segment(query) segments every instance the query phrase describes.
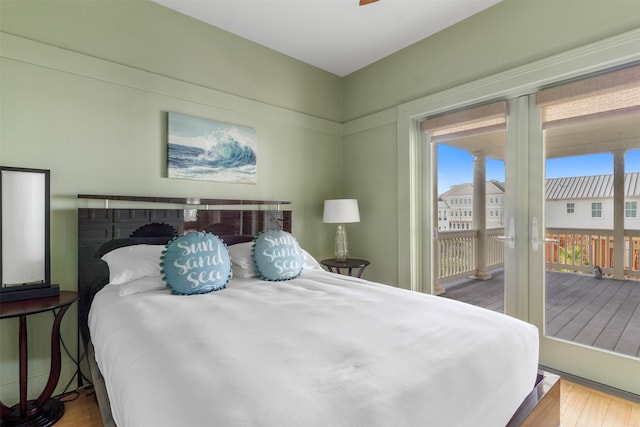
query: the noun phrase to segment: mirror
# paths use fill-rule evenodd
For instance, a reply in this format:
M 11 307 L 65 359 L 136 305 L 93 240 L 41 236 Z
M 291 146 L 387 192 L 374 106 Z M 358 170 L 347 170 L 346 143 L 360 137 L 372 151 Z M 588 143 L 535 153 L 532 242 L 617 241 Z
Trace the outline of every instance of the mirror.
M 7 167 L 0 166 L 0 186 L 1 190 L 0 207 L 0 243 L 0 297 L 4 301 L 15 299 L 6 297 L 9 292 L 30 290 L 50 287 L 50 190 L 50 170 Z M 29 293 L 27 297 L 32 298 L 41 295 Z

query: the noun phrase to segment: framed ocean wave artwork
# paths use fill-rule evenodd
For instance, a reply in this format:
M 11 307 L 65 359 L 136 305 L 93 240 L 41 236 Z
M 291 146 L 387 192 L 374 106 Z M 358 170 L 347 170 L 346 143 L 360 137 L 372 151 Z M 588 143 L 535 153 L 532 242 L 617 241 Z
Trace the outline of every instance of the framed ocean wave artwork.
M 257 180 L 257 131 L 252 128 L 168 111 L 168 178 L 176 178 L 236 183 L 255 184 Z

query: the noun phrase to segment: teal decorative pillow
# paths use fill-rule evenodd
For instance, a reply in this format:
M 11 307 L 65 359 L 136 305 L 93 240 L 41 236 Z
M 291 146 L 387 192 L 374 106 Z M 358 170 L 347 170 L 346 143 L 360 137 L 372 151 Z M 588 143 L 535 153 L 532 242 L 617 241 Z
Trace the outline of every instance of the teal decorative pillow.
M 168 243 L 162 257 L 161 266 L 163 270 L 164 279 L 174 294 L 186 295 L 207 293 L 225 288 L 231 276 L 231 264 L 226 245 L 216 236 L 210 233 L 202 232 L 191 232 L 174 239 Z
M 293 279 L 299 276 L 304 266 L 304 258 L 301 250 L 296 240 L 290 233 L 280 230 L 265 230 L 258 235 L 254 240 L 252 253 L 255 266 L 262 279 L 270 281 L 281 281 Z

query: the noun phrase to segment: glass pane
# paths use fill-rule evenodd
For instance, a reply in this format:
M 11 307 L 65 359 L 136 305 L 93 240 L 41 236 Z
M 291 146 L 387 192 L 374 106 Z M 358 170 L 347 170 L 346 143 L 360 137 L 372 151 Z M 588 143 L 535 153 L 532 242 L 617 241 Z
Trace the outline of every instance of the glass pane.
M 45 283 L 47 278 L 45 273 L 47 244 L 46 235 L 46 186 L 45 174 L 38 172 L 2 170 L 1 206 L 1 222 L 2 249 L 0 258 L 3 287 L 20 286 L 26 284 Z
M 427 129 L 437 162 L 437 244 L 434 253 L 434 264 L 437 268 L 437 289 L 442 296 L 462 301 L 496 311 L 504 312 L 504 240 L 499 240 L 504 234 L 504 216 L 506 199 L 504 150 L 505 144 L 505 112 L 500 118 L 484 119 L 475 118 L 474 124 L 458 122 L 456 132 L 445 133 L 441 129 L 431 132 Z
M 545 335 L 551 337 L 636 357 L 640 356 L 640 340 L 637 333 L 640 322 L 640 222 L 638 218 L 637 204 L 640 199 L 640 151 L 640 113 L 622 115 L 595 116 L 546 129 L 544 133 L 546 146 L 546 205 L 545 210 L 546 232 Z

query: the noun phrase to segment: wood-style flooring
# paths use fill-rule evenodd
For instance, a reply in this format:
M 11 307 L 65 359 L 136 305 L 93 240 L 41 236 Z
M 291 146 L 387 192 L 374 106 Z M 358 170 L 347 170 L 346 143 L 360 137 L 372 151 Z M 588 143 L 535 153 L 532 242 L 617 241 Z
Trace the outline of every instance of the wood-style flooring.
M 640 357 L 640 280 L 616 280 L 609 278 L 597 279 L 592 275 L 547 271 L 546 276 L 546 334 L 553 337 L 637 357 Z M 469 279 L 456 282 L 445 286 L 446 292 L 441 296 L 461 301 L 500 312 L 504 312 L 504 270 L 492 271 L 492 278 L 485 281 Z
M 561 413 L 560 418 L 562 427 L 640 427 L 640 403 L 630 401 L 563 379 L 561 383 Z M 78 394 L 76 399 L 65 403 L 65 413 L 62 419 L 57 423 L 55 427 L 103 427 L 97 403 L 92 390 L 82 390 Z M 71 400 L 73 394 L 66 398 Z
M 65 408 L 65 412 L 63 416 L 55 425 L 57 427 L 103 427 L 102 419 L 100 413 L 99 406 L 92 388 L 79 390 L 59 399 L 64 402 Z

